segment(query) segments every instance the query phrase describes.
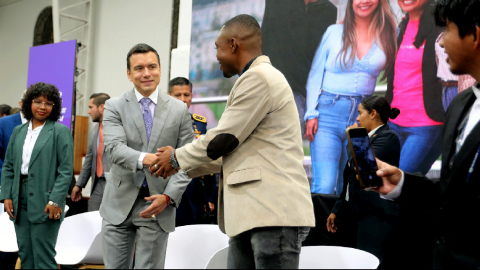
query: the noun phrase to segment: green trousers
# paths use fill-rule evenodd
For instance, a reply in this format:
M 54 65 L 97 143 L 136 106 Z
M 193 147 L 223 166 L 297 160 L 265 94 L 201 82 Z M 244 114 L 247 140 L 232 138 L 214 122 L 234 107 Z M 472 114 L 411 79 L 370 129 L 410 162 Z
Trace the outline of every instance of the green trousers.
M 59 230 L 61 223 L 59 220 L 49 220 L 44 223 L 31 223 L 28 219 L 28 215 L 27 211 L 28 207 L 27 202 L 27 196 L 28 192 L 26 182 L 23 182 L 21 188 L 20 209 L 16 211 L 16 217 L 15 228 L 19 250 L 19 255 L 21 262 L 22 269 L 57 269 L 58 267 L 55 258 L 56 254 L 55 247 Z

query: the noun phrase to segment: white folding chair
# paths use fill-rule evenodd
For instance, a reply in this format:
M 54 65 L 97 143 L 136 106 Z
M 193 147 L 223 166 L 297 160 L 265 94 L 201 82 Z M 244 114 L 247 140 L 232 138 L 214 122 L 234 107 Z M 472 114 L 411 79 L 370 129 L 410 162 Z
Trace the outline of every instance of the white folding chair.
M 18 252 L 18 247 L 14 224 L 9 218 L 8 214 L 5 212 L 1 214 L 0 215 L 0 251 L 5 252 Z
M 373 255 L 367 252 L 356 249 L 343 247 L 331 246 L 313 246 L 309 247 L 303 247 L 301 252 L 299 269 L 376 269 L 379 264 L 379 260 Z
M 189 226 L 177 227 L 175 232 L 170 233 L 167 246 L 165 265 L 165 269 L 201 269 L 205 268 L 209 260 L 215 252 L 228 246 L 229 237 L 221 232 L 217 225 L 191 225 Z
M 1 215 L 4 211 L 4 204 L 2 203 L 0 203 L 0 213 Z
M 379 264 L 379 260 L 373 255 L 367 252 L 351 248 L 331 246 L 314 246 L 310 247 L 303 247 L 301 251 L 299 266 L 299 269 L 376 269 Z M 207 269 L 227 269 L 227 262 L 228 248 L 225 248 L 218 251 L 210 260 L 206 268 Z
M 57 240 L 56 248 L 57 254 L 55 258 L 59 265 L 76 265 L 80 264 L 97 265 L 103 265 L 103 257 L 101 231 L 102 223 L 102 219 L 98 211 L 93 211 L 76 215 L 65 218 L 61 226 Z
M 205 269 L 227 269 L 227 263 L 228 251 L 228 247 L 226 247 L 216 252 L 212 257 L 208 263 Z

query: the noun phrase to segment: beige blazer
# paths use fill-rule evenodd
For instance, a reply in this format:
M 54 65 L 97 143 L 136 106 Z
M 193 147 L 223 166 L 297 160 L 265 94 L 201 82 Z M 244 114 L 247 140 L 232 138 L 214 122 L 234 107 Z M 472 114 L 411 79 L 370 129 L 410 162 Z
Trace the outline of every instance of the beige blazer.
M 194 142 L 176 150 L 176 157 L 182 169 L 191 177 L 220 172 L 219 195 L 219 224 L 222 231 L 231 237 L 254 228 L 273 226 L 301 227 L 315 227 L 315 219 L 308 180 L 303 165 L 304 154 L 298 114 L 292 91 L 283 74 L 272 66 L 267 56 L 259 56 L 251 66 L 236 82 L 232 89 L 224 112 L 217 127 L 210 130 Z

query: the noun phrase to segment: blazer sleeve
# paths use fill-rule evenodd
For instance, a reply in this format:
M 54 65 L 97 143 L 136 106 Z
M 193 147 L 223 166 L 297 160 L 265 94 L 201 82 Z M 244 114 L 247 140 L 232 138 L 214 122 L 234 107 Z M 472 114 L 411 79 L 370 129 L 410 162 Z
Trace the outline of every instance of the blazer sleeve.
M 325 33 L 319 46 L 317 49 L 309 74 L 306 86 L 307 93 L 306 102 L 306 112 L 304 118 L 305 122 L 311 119 L 318 118 L 319 114 L 316 109 L 318 104 L 318 97 L 323 84 L 324 73 L 325 71 L 325 67 L 329 52 L 329 38 L 331 34 L 333 28 L 329 27 Z
M 8 199 L 12 200 L 12 189 L 14 178 L 14 148 L 16 136 L 18 128 L 15 128 L 12 135 L 8 145 L 2 170 L 1 177 L 2 188 L 0 194 L 0 202 L 4 203 L 4 200 Z
M 248 138 L 258 125 L 265 117 L 267 113 L 271 111 L 272 105 L 272 100 L 270 92 L 270 87 L 263 75 L 258 72 L 247 72 L 238 80 L 242 80 L 231 94 L 231 99 L 230 106 L 227 107 L 220 120 L 217 127 L 209 130 L 205 135 L 200 137 L 192 143 L 176 151 L 176 156 L 181 168 L 187 172 L 204 164 L 209 163 L 233 152 Z
M 376 158 L 391 165 L 395 166 L 399 165 L 400 154 L 401 148 L 399 139 L 397 135 L 390 131 L 379 133 L 372 143 L 372 147 Z
M 3 123 L 1 123 L 0 126 L 0 185 L 1 187 L 1 182 L 2 168 L 4 163 L 6 150 L 5 148 L 8 146 L 4 145 L 4 132 Z
M 143 167 L 140 171 L 137 168 L 138 161 L 142 153 L 127 146 L 127 137 L 125 132 L 125 128 L 123 125 L 121 117 L 112 100 L 111 99 L 106 101 L 105 106 L 103 123 L 104 141 L 105 151 L 111 159 L 112 163 L 129 168 L 135 173 L 139 171 L 143 172 Z
M 348 187 L 348 182 L 350 171 L 348 164 L 347 164 L 345 168 L 343 176 L 344 180 L 344 183 L 342 192 L 336 202 L 331 212 L 337 215 L 346 202 L 346 195 Z
M 49 199 L 57 204 L 61 204 L 66 198 L 70 185 L 72 181 L 73 173 L 73 138 L 71 134 L 69 129 L 62 125 L 55 122 L 56 135 L 57 165 L 57 175 L 53 189 Z
M 180 202 L 182 195 L 191 181 L 191 178 L 182 170 L 178 171 L 180 172 L 170 178 L 168 183 L 165 189 L 164 194 L 165 194 L 172 198 L 175 202 L 179 202 Z M 191 117 L 188 110 L 186 104 L 184 107 L 182 121 L 180 125 L 180 131 L 175 148 L 183 147 L 194 140 L 194 135 L 192 130 Z M 180 205 L 177 203 L 176 208 Z
M 404 205 L 428 212 L 433 212 L 434 206 L 438 204 L 440 197 L 440 182 L 435 182 L 419 174 L 412 174 L 404 172 L 405 177 L 403 186 L 401 194 L 397 201 L 400 205 Z
M 93 156 L 94 149 L 93 148 L 96 144 L 96 139 L 93 135 L 96 133 L 92 130 L 89 137 L 90 137 L 88 149 L 85 158 L 82 168 L 81 172 L 76 183 L 76 185 L 84 189 L 89 179 L 90 177 L 91 179 L 92 162 L 96 161 L 96 157 Z
M 223 158 L 220 158 L 216 160 L 196 168 L 189 171 L 188 172 L 189 177 L 194 178 L 196 178 L 205 175 L 219 173 L 221 172 Z

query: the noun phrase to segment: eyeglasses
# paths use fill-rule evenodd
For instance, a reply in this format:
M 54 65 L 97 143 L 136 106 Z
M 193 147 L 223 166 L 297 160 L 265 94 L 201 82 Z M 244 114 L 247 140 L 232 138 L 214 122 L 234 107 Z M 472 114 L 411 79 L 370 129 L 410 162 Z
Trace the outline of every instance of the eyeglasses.
M 52 102 L 43 102 L 39 100 L 33 100 L 33 103 L 36 108 L 40 108 L 43 104 L 48 109 L 52 109 L 54 105 L 54 103 Z

